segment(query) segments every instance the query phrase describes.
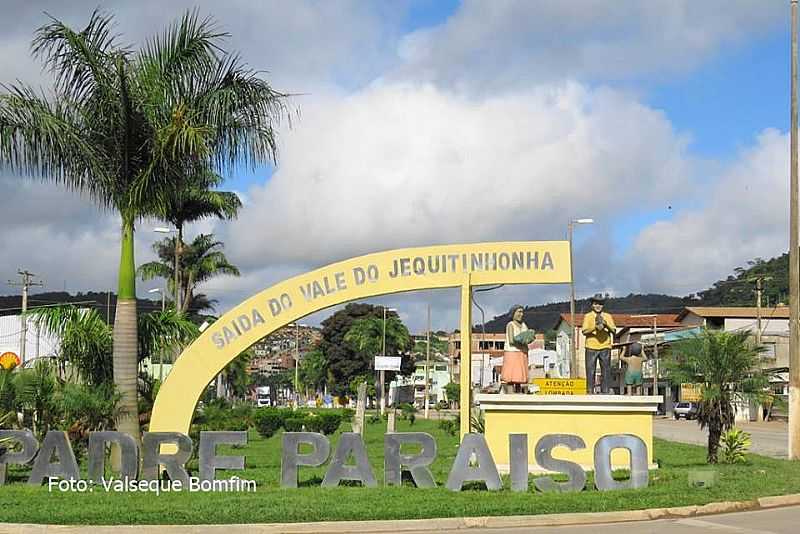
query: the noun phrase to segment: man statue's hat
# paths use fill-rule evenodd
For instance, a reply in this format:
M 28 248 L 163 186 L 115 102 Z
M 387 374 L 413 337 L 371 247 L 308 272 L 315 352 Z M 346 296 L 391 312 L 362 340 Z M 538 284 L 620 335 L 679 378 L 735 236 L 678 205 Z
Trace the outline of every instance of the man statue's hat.
M 596 303 L 604 304 L 605 302 L 605 298 L 599 293 L 598 293 L 591 297 L 590 302 L 593 303 L 598 302 Z

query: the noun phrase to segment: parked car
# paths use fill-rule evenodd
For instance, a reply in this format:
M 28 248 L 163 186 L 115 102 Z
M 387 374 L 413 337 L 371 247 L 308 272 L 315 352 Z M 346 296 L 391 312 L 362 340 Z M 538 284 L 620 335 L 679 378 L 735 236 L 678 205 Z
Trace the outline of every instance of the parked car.
M 678 402 L 674 407 L 673 413 L 676 420 L 683 418 L 687 420 L 695 419 L 697 417 L 697 413 L 698 407 L 697 403 L 691 402 Z

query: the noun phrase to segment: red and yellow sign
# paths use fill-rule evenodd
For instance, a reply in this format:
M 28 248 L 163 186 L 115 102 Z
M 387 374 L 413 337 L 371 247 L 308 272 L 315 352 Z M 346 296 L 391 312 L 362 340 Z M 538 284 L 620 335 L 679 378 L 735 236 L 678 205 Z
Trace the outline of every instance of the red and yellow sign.
M 582 378 L 570 379 L 536 378 L 532 382 L 539 387 L 538 394 L 563 395 L 586 395 L 586 379 Z
M 17 366 L 20 365 L 21 361 L 20 357 L 16 353 L 12 352 L 6 352 L 0 355 L 0 366 L 4 369 L 8 370 L 12 369 Z

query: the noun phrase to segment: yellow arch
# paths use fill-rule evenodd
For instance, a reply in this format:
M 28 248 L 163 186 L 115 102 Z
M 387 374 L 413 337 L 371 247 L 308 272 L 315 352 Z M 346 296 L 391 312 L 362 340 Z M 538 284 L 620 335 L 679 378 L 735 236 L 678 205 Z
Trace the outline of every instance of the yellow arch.
M 470 313 L 469 290 L 474 285 L 499 284 L 541 284 L 568 283 L 570 279 L 570 257 L 568 241 L 526 241 L 437 246 L 400 249 L 371 254 L 335 263 L 281 282 L 251 297 L 225 314 L 183 351 L 161 388 L 155 401 L 150 426 L 151 431 L 174 431 L 188 433 L 196 404 L 204 389 L 227 364 L 263 337 L 286 325 L 312 313 L 349 301 L 387 294 L 425 289 L 462 287 L 461 303 L 462 361 L 470 361 Z M 462 365 L 461 380 L 462 400 L 468 397 L 471 368 Z M 468 403 L 463 402 L 462 430 L 469 424 Z

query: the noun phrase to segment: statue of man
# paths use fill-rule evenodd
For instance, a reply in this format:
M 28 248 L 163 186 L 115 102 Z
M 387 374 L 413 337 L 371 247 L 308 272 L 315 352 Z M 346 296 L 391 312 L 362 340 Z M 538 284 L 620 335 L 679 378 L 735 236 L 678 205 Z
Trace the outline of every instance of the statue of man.
M 609 391 L 611 380 L 610 351 L 616 328 L 612 316 L 604 311 L 604 299 L 599 295 L 595 295 L 591 300 L 592 310 L 583 317 L 582 332 L 585 337 L 585 353 L 587 388 L 587 393 L 591 395 L 594 391 L 597 360 L 599 360 L 602 374 L 601 393 L 606 395 Z

